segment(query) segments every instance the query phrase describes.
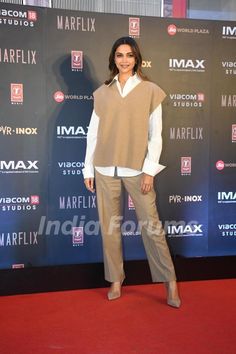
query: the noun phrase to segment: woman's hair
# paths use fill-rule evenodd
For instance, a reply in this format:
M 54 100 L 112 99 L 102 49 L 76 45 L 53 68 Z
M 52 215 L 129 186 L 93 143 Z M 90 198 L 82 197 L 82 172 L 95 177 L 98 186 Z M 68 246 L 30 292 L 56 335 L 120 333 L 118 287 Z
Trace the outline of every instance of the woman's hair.
M 150 80 L 143 74 L 142 69 L 142 58 L 140 50 L 137 43 L 136 42 L 133 38 L 129 37 L 122 37 L 118 39 L 117 39 L 113 45 L 111 51 L 109 58 L 109 65 L 110 75 L 109 79 L 105 81 L 106 86 L 107 85 L 112 82 L 113 78 L 117 75 L 119 71 L 118 70 L 115 63 L 115 53 L 118 47 L 121 45 L 125 44 L 130 46 L 133 54 L 135 58 L 136 63 L 134 67 L 134 73 L 135 71 L 142 80 L 146 81 Z

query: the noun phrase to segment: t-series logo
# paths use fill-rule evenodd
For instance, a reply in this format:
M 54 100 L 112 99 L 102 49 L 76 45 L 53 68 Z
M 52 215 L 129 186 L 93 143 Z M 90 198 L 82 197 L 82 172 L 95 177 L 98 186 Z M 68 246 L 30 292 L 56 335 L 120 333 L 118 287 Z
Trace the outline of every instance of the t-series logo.
M 129 20 L 129 36 L 134 37 L 139 37 L 140 35 L 140 18 L 138 18 L 130 17 Z
M 68 139 L 75 138 L 81 139 L 82 138 L 86 138 L 87 134 L 88 127 L 85 128 L 81 126 L 73 127 L 75 126 L 68 126 L 70 127 L 64 126 L 57 126 L 57 138 L 64 138 Z
M 14 104 L 23 104 L 23 84 L 19 83 L 11 83 L 11 103 Z
M 181 237 L 198 236 L 203 236 L 203 232 L 202 227 L 203 229 L 203 224 L 199 224 L 195 222 L 190 222 L 187 224 L 182 221 L 178 221 L 180 222 L 174 222 L 173 224 L 169 224 L 167 228 L 167 233 L 168 237 Z
M 2 161 L 1 159 L 0 164 L 0 173 L 7 173 L 5 174 L 14 173 L 38 173 L 39 171 L 39 169 L 37 165 L 38 163 L 38 161 L 26 161 L 28 162 L 21 161 Z
M 192 161 L 191 157 L 181 157 L 181 175 L 185 176 L 186 175 L 191 175 L 191 167 Z
M 227 26 L 223 26 L 222 33 L 222 38 L 227 39 L 236 39 L 236 25 L 235 27 Z
M 72 242 L 73 246 L 83 246 L 84 242 L 84 231 L 83 227 L 72 227 Z
M 71 53 L 71 67 L 72 71 L 82 71 L 83 69 L 83 51 L 72 50 Z
M 218 192 L 218 203 L 236 203 L 236 192 L 228 191 L 230 192 Z
M 195 60 L 189 59 L 182 59 L 172 58 L 170 59 L 169 60 L 169 70 L 172 71 L 181 71 L 200 72 L 205 72 L 205 60 L 203 59 L 193 59 Z

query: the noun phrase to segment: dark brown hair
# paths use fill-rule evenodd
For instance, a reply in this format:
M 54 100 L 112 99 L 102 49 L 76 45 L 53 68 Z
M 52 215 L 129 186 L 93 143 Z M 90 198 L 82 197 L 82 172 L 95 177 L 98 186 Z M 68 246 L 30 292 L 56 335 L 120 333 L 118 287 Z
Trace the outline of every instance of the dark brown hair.
M 135 58 L 136 63 L 134 67 L 134 72 L 136 72 L 139 77 L 143 80 L 148 81 L 149 79 L 143 74 L 142 69 L 142 58 L 140 50 L 138 45 L 134 39 L 130 37 L 122 37 L 118 39 L 117 39 L 113 45 L 111 51 L 109 58 L 109 65 L 110 75 L 109 79 L 105 81 L 106 86 L 107 85 L 112 82 L 113 78 L 117 75 L 119 71 L 118 70 L 115 63 L 115 53 L 117 49 L 120 45 L 126 44 L 130 46 L 133 54 Z

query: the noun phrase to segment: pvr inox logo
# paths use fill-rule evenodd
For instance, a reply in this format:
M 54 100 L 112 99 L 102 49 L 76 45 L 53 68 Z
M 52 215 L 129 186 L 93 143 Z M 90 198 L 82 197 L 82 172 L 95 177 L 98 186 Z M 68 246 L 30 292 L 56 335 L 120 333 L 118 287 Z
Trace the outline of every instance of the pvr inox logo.
M 0 126 L 0 133 L 2 133 L 4 135 L 15 135 L 13 134 L 20 135 L 37 135 L 37 128 L 20 128 L 18 127 L 14 129 L 12 127 L 6 126 Z
M 150 61 L 144 61 L 143 59 L 142 63 L 142 67 L 147 68 L 151 68 L 152 66 L 152 62 Z
M 169 198 L 169 204 L 174 203 L 191 202 L 202 202 L 202 195 L 187 195 L 183 196 L 179 195 L 170 195 Z
M 204 63 L 205 61 L 203 58 L 202 60 L 196 59 L 195 60 L 189 59 L 181 59 L 171 58 L 173 59 L 169 59 L 169 69 L 172 71 L 205 71 L 205 67 Z

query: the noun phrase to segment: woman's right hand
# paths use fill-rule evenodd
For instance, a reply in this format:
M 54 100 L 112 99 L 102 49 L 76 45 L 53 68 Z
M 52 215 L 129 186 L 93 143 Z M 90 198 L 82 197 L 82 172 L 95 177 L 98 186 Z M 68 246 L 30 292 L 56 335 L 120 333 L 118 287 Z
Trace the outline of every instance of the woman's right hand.
M 84 181 L 86 187 L 89 191 L 93 193 L 95 192 L 94 183 L 94 178 L 85 178 Z

